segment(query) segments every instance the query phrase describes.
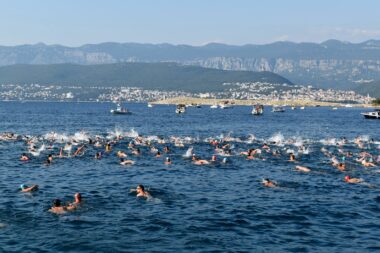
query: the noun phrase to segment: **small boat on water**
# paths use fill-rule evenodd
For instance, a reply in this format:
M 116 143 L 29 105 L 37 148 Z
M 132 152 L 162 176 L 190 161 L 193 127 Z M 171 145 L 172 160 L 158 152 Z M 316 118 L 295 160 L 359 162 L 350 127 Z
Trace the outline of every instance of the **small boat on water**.
M 131 114 L 131 112 L 125 108 L 120 105 L 122 104 L 117 104 L 117 108 L 116 109 L 112 109 L 109 111 L 113 114 L 118 115 L 122 115 Z
M 181 114 L 186 112 L 186 105 L 182 104 L 178 104 L 175 111 L 177 114 Z
M 228 109 L 233 107 L 231 102 L 230 104 L 229 101 L 225 101 L 221 103 L 220 102 L 219 107 L 222 109 Z
M 306 108 L 303 106 L 299 108 L 302 110 L 304 110 Z
M 284 107 L 280 106 L 273 106 L 272 111 L 273 112 L 285 112 L 285 111 Z
M 296 109 L 296 106 L 292 106 L 291 109 L 294 110 Z
M 380 109 L 375 109 L 375 111 L 371 112 L 360 113 L 366 118 L 369 119 L 380 119 Z
M 332 110 L 337 110 L 338 108 L 337 107 L 333 107 Z
M 218 107 L 218 105 L 214 104 L 215 105 L 211 105 L 210 108 L 213 109 L 217 109 Z
M 263 115 L 264 110 L 264 106 L 260 104 L 258 104 L 254 106 L 251 113 L 254 115 L 260 116 L 258 115 Z
M 150 102 L 149 104 L 148 102 L 147 107 L 152 108 L 153 106 Z

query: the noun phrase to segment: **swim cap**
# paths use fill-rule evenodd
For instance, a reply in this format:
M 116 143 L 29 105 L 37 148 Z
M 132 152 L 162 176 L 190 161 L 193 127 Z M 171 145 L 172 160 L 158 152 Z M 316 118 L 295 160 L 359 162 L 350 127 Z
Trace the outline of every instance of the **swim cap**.
M 345 175 L 345 181 L 349 181 L 350 179 L 351 178 L 347 175 L 346 177 Z
M 21 188 L 22 190 L 28 187 L 24 184 L 21 184 L 20 186 L 20 190 Z

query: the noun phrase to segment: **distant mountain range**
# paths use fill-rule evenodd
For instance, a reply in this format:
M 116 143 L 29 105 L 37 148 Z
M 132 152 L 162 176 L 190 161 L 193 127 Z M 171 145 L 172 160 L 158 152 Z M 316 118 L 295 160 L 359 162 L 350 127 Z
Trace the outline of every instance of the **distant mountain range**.
M 115 63 L 113 64 L 83 65 L 73 64 L 26 65 L 20 64 L 0 67 L 0 83 L 10 84 L 29 84 L 33 83 L 44 84 L 76 85 L 87 86 L 103 86 L 114 87 L 129 86 L 147 89 L 172 90 L 179 90 L 193 92 L 222 91 L 229 87 L 221 85 L 224 83 L 233 82 L 261 82 L 293 85 L 290 81 L 272 72 L 234 71 L 230 71 L 206 68 L 195 66 L 185 66 L 174 63 Z
M 380 78 L 380 40 L 371 40 L 361 43 L 351 43 L 334 40 L 329 40 L 322 43 L 302 43 L 280 42 L 264 45 L 250 45 L 236 46 L 214 43 L 203 46 L 175 45 L 167 44 L 110 43 L 89 44 L 78 47 L 68 47 L 57 45 L 46 45 L 41 43 L 33 45 L 27 45 L 8 47 L 0 47 L 0 65 L 25 64 L 46 64 L 69 63 L 89 65 L 96 64 L 104 64 L 126 62 L 175 62 L 186 65 L 193 65 L 217 69 L 232 70 L 267 71 L 281 75 L 295 83 L 304 84 L 311 84 L 315 86 L 325 88 L 354 89 L 363 93 L 369 87 L 362 84 L 370 82 L 374 83 L 373 96 L 380 96 L 380 89 L 378 85 Z

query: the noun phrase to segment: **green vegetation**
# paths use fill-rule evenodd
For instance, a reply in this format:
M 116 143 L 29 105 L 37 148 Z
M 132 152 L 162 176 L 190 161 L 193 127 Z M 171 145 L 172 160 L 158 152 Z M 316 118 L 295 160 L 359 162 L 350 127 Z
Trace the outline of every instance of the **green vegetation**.
M 226 82 L 255 82 L 282 83 L 292 84 L 290 81 L 279 75 L 269 72 L 235 71 L 229 71 L 205 68 L 194 66 L 184 66 L 173 63 L 118 63 L 116 64 L 86 65 L 64 64 L 40 65 L 15 65 L 0 67 L 0 83 L 27 84 L 35 83 L 38 84 L 50 84 L 69 85 L 118 87 L 125 86 L 139 87 L 147 89 L 176 90 L 181 90 L 193 92 L 220 91 L 228 87 L 220 85 Z
M 357 85 L 357 86 L 354 90 L 361 94 L 365 95 L 369 94 L 372 97 L 380 97 L 380 81 L 372 81 L 374 82 L 363 84 Z
M 371 102 L 375 105 L 380 105 L 380 98 L 378 98 L 374 100 Z

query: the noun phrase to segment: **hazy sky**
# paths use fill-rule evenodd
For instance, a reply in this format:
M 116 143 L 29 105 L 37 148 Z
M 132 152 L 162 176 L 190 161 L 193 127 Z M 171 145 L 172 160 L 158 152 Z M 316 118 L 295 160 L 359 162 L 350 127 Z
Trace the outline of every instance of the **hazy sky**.
M 370 39 L 380 39 L 380 0 L 236 0 L 59 0 L 0 0 L 0 45 L 8 45 L 31 44 L 42 42 L 49 44 L 61 44 L 70 46 L 111 41 L 120 42 L 164 43 L 202 45 L 211 42 L 217 42 L 231 44 L 261 44 L 280 40 L 320 42 L 329 39 L 336 39 L 354 42 L 359 42 Z

